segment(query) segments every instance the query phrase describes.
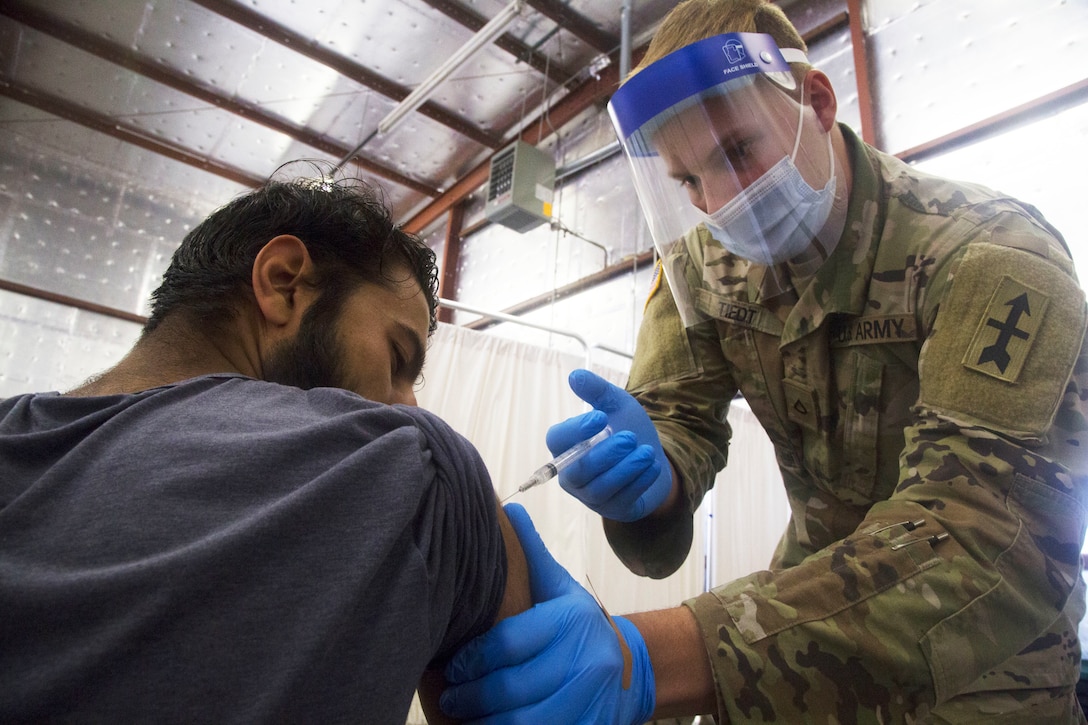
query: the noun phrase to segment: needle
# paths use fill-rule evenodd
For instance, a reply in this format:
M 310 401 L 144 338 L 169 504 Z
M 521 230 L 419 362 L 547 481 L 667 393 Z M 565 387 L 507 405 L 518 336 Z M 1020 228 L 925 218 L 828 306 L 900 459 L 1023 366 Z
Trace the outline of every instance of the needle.
M 517 494 L 544 483 L 553 478 L 583 456 L 595 445 L 609 436 L 612 431 L 610 426 L 606 426 L 603 430 L 591 437 L 576 444 L 540 467 L 531 475 L 527 481 L 520 485 L 516 491 L 503 499 L 500 503 L 504 503 Z

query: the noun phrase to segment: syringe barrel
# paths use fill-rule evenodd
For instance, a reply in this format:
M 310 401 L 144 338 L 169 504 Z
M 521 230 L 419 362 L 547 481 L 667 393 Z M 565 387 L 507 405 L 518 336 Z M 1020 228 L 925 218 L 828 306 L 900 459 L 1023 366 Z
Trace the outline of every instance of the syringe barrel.
M 563 452 L 536 470 L 529 479 L 518 487 L 518 492 L 523 492 L 544 483 L 553 478 L 591 449 L 594 445 L 608 437 L 611 433 L 611 428 L 607 425 L 603 430 L 586 440 L 582 441 Z
M 590 438 L 580 442 L 558 455 L 550 463 L 556 468 L 556 474 L 560 473 L 580 458 L 598 443 L 608 437 L 612 431 L 610 426 L 606 426 L 603 430 L 599 432 Z

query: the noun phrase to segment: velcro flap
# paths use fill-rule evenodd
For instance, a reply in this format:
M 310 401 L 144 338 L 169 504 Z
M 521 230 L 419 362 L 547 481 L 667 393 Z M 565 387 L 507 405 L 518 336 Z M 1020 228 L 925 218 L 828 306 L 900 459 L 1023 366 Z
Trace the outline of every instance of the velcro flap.
M 971 244 L 956 271 L 946 299 L 942 300 L 932 333 L 923 348 L 919 362 L 921 403 L 924 408 L 970 423 L 976 423 L 1019 438 L 1041 440 L 1053 421 L 1083 341 L 1086 315 L 1084 294 L 1074 279 L 1043 258 L 1019 249 L 984 243 Z

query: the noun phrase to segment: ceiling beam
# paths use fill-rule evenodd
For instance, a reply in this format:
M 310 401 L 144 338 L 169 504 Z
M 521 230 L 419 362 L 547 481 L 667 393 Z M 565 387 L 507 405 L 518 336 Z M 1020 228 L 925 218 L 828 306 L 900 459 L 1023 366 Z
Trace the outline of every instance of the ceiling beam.
M 527 4 L 535 10 L 553 21 L 562 28 L 568 31 L 602 54 L 612 54 L 619 47 L 619 40 L 599 28 L 585 17 L 576 12 L 565 4 L 556 0 L 527 0 Z
M 395 101 L 399 102 L 409 95 L 410 89 L 384 77 L 337 53 L 315 40 L 294 31 L 249 8 L 229 0 L 190 0 L 193 2 L 294 51 L 331 68 L 343 75 Z M 497 150 L 502 144 L 502 138 L 498 135 L 484 131 L 470 121 L 428 100 L 418 109 L 419 113 L 438 122 L 486 147 Z
M 553 60 L 506 32 L 495 41 L 496 46 L 512 55 L 519 61 L 525 63 L 549 79 L 558 79 L 560 83 L 572 77 L 576 74 L 569 69 L 560 65 Z M 481 15 L 471 8 L 453 0 L 422 0 L 429 5 L 475 33 L 486 24 L 487 18 Z
M 258 106 L 224 94 L 182 73 L 152 61 L 131 49 L 89 32 L 62 18 L 50 15 L 17 0 L 8 0 L 0 6 L 0 15 L 5 15 L 25 25 L 103 59 L 236 115 L 264 126 L 339 159 L 349 153 L 350 149 L 334 142 L 314 131 L 267 112 Z M 439 196 L 439 190 L 402 174 L 391 168 L 355 155 L 354 161 L 361 168 L 368 172 L 430 197 Z
M 219 163 L 161 139 L 150 137 L 141 129 L 123 125 L 110 117 L 76 105 L 66 100 L 23 85 L 10 79 L 0 76 L 0 95 L 4 95 L 17 101 L 136 146 L 217 175 L 248 187 L 258 187 L 266 181 L 234 167 Z
M 952 151 L 964 146 L 980 142 L 1022 126 L 1056 115 L 1073 107 L 1088 103 L 1088 77 L 1055 91 L 945 135 L 897 153 L 901 160 L 911 163 Z
M 802 37 L 807 47 L 822 41 L 832 34 L 849 25 L 849 15 L 846 9 L 832 15 L 822 22 L 805 31 L 802 35 Z
M 83 300 L 58 293 L 0 278 L 0 290 L 47 301 L 52 303 L 87 311 L 97 314 L 142 325 L 148 320 L 145 316 Z
M 456 295 L 458 280 L 460 250 L 463 238 L 462 229 L 464 218 L 464 204 L 457 204 L 448 215 L 441 267 L 442 272 L 438 290 L 439 298 L 453 299 Z M 441 322 L 451 323 L 453 311 L 446 306 L 439 309 L 438 318 Z

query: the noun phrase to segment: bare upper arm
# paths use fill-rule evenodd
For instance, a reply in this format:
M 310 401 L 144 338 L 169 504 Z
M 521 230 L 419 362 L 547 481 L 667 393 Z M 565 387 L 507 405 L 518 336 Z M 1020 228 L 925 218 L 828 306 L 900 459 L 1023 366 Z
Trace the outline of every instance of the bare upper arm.
M 507 574 L 505 592 L 495 622 L 505 618 L 527 610 L 532 606 L 529 584 L 528 567 L 521 544 L 505 512 L 497 502 L 500 528 L 504 541 L 507 563 Z

